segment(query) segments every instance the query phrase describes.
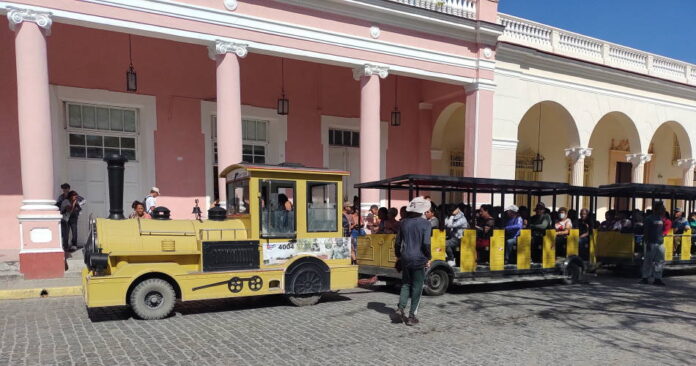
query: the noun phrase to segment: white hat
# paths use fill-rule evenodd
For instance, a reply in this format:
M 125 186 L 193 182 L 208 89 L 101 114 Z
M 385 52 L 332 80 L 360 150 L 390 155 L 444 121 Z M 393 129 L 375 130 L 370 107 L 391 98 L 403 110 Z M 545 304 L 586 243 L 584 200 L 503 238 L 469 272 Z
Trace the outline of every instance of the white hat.
M 152 192 L 160 193 L 160 191 L 158 187 L 152 187 L 151 189 L 151 193 Z
M 422 197 L 419 196 L 410 201 L 410 202 L 406 209 L 407 212 L 414 212 L 422 214 L 429 210 L 431 207 L 431 202 Z
M 510 205 L 504 210 L 507 211 L 518 212 L 519 208 L 517 206 L 513 204 L 514 205 Z

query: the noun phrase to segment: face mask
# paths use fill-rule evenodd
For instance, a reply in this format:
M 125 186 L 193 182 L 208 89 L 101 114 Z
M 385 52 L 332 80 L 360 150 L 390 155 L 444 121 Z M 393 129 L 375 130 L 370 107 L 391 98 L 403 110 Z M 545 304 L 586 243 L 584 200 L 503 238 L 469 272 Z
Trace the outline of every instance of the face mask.
M 566 218 L 566 214 L 565 213 L 561 213 L 560 215 L 559 213 L 559 217 L 562 219 L 565 219 Z

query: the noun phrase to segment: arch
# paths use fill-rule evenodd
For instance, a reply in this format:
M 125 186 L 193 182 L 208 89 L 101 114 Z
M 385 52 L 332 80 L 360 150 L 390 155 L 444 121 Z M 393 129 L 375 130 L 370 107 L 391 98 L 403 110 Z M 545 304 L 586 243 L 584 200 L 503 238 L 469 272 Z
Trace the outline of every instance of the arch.
M 626 154 L 646 152 L 641 141 L 640 135 L 635 123 L 627 114 L 617 111 L 612 111 L 601 117 L 592 130 L 588 146 L 593 149 L 591 159 L 585 162 L 586 168 L 589 172 L 589 181 L 585 184 L 593 186 L 623 182 L 630 182 L 632 178 L 632 168 L 626 159 Z
M 646 164 L 644 179 L 646 183 L 680 185 L 684 184 L 683 175 L 684 173 L 683 168 L 677 165 L 677 160 L 691 158 L 692 156 L 692 149 L 689 136 L 683 125 L 676 121 L 666 121 L 659 125 L 652 135 L 648 148 L 648 152 L 652 154 L 651 161 Z
M 440 113 L 437 118 L 434 126 L 431 141 L 431 170 L 433 174 L 437 174 L 457 176 L 463 175 L 463 159 L 465 139 L 465 104 L 461 102 L 453 102 L 445 107 Z
M 517 163 L 516 179 L 568 182 L 569 177 L 567 161 L 565 155 L 565 149 L 580 146 L 580 136 L 576 121 L 567 109 L 559 103 L 551 100 L 547 100 L 536 103 L 528 108 L 522 117 L 517 127 L 517 138 L 518 142 L 516 159 Z M 531 160 L 538 152 L 544 159 L 544 170 L 537 174 L 531 171 Z

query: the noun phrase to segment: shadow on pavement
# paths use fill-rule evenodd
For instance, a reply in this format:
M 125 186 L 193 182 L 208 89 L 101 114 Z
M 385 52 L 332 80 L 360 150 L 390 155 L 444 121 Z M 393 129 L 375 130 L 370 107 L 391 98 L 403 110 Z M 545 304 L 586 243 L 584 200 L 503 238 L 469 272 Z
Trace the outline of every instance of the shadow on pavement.
M 172 313 L 169 317 L 194 315 L 199 314 L 221 312 L 247 310 L 281 306 L 288 307 L 295 307 L 282 295 L 268 295 L 266 296 L 261 296 L 219 299 L 182 302 L 177 302 Z M 92 322 L 97 322 L 127 320 L 131 318 L 138 319 L 129 307 L 125 306 L 114 307 L 87 309 L 88 315 Z M 323 295 L 319 303 L 330 303 L 350 300 L 351 298 L 332 292 Z

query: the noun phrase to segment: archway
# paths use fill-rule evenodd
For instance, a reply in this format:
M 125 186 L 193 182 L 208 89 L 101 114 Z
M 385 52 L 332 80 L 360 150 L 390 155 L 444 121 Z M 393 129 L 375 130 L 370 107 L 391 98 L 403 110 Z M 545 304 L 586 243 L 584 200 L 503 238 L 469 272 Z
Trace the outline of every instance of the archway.
M 682 167 L 677 164 L 680 159 L 689 159 L 693 156 L 689 137 L 686 131 L 682 125 L 675 121 L 668 121 L 660 125 L 654 133 L 648 148 L 648 153 L 652 154 L 651 161 L 646 164 L 644 179 L 645 183 L 657 184 L 680 185 L 684 185 L 684 172 Z
M 431 143 L 432 174 L 452 176 L 463 176 L 464 151 L 465 135 L 465 112 L 466 108 L 464 103 L 455 102 L 449 105 L 441 112 L 436 121 L 433 131 Z

